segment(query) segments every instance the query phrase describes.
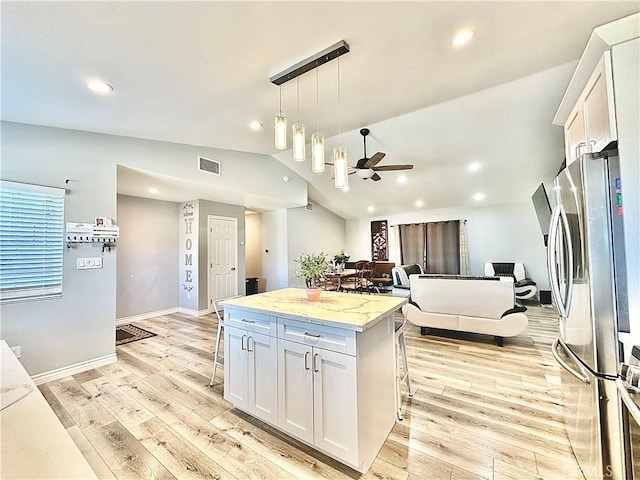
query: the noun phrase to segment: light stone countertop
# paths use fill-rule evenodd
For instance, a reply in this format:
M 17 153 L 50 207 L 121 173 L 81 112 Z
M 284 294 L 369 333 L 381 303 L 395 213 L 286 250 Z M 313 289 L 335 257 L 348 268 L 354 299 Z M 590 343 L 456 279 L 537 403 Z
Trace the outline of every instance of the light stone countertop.
M 97 477 L 43 396 L 4 340 L 0 340 L 1 358 L 1 390 L 0 435 L 1 451 L 0 479 L 97 479 Z
M 346 293 L 322 291 L 319 301 L 310 302 L 307 298 L 305 288 L 287 288 L 223 301 L 221 305 L 250 309 L 261 313 L 299 320 L 308 321 L 361 332 L 374 325 L 390 313 L 399 309 L 408 302 L 407 298 L 389 296 Z

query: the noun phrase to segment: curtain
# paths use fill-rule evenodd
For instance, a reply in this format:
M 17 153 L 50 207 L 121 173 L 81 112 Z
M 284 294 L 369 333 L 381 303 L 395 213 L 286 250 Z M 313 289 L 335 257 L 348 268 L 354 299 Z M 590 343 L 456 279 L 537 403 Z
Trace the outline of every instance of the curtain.
M 402 264 L 401 260 L 400 243 L 399 231 L 400 232 L 399 226 L 389 226 L 389 237 L 388 241 L 389 251 L 389 261 L 394 263 L 398 265 Z
M 425 224 L 411 224 L 409 225 L 399 225 L 400 249 L 401 256 L 400 260 L 403 265 L 415 263 L 421 265 L 424 270 L 425 265 L 426 243 L 426 233 Z
M 426 223 L 426 254 L 427 258 L 426 273 L 454 274 L 460 274 L 460 221 L 456 221 L 436 222 Z
M 466 228 L 466 220 L 460 220 L 460 246 L 459 250 L 460 254 L 460 275 L 466 276 L 470 275 L 469 256 L 467 239 Z

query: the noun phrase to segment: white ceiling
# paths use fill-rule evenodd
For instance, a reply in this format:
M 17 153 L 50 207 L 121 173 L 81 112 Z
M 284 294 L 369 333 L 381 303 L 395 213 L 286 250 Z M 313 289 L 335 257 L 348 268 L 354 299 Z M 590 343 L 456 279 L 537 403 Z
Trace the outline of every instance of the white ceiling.
M 562 132 L 549 124 L 577 61 L 594 27 L 639 11 L 639 2 L 537 2 L 133 2 L 2 2 L 2 120 L 21 122 L 274 155 L 309 181 L 309 196 L 346 218 L 367 215 L 367 207 L 375 206 L 375 216 L 410 211 L 419 198 L 428 209 L 498 203 L 529 198 L 536 185 L 556 172 L 562 160 Z M 318 120 L 331 148 L 337 144 L 338 117 L 352 165 L 362 156 L 361 126 L 371 128 L 367 154 L 384 151 L 387 155 L 381 164 L 414 163 L 406 184 L 398 186 L 396 172 L 383 172 L 381 182 L 363 181 L 352 174 L 350 192 L 335 191 L 330 173 L 311 175 L 309 163 L 293 165 L 290 152 L 279 152 L 273 149 L 272 120 L 278 108 L 278 89 L 267 78 L 344 38 L 352 50 L 340 59 L 341 103 L 337 104 L 337 61 L 332 61 L 318 69 L 319 112 L 316 108 L 316 72 L 300 76 L 300 117 L 311 134 Z M 283 108 L 291 123 L 297 119 L 295 80 L 282 85 Z M 83 81 L 98 76 L 116 87 L 112 95 L 97 97 L 83 88 Z M 449 43 L 455 31 L 468 26 L 477 32 L 472 43 L 454 50 Z M 166 199 L 192 199 L 199 187 L 177 181 Z M 122 168 L 119 174 L 129 193 L 141 173 Z M 480 171 L 471 175 L 465 167 L 474 160 L 483 163 Z M 248 122 L 259 119 L 265 126 L 260 132 L 249 131 Z M 480 190 L 486 194 L 484 203 L 473 202 L 471 196 Z

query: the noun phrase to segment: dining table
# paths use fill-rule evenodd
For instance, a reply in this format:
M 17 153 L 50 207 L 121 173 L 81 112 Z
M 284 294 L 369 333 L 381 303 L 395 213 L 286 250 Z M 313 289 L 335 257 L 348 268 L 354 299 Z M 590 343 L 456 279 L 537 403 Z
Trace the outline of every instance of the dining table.
M 330 272 L 326 275 L 327 279 L 334 280 L 336 281 L 336 286 L 338 291 L 340 291 L 342 282 L 343 279 L 356 276 L 358 274 L 358 270 L 354 269 L 345 269 L 341 271 Z

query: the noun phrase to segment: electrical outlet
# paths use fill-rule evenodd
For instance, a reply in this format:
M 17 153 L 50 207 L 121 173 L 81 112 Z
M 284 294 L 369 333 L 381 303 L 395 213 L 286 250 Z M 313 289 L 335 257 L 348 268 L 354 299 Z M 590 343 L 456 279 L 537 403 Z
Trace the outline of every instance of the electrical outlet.
M 11 350 L 18 359 L 21 357 L 21 346 L 13 346 L 15 347 L 10 347 Z

